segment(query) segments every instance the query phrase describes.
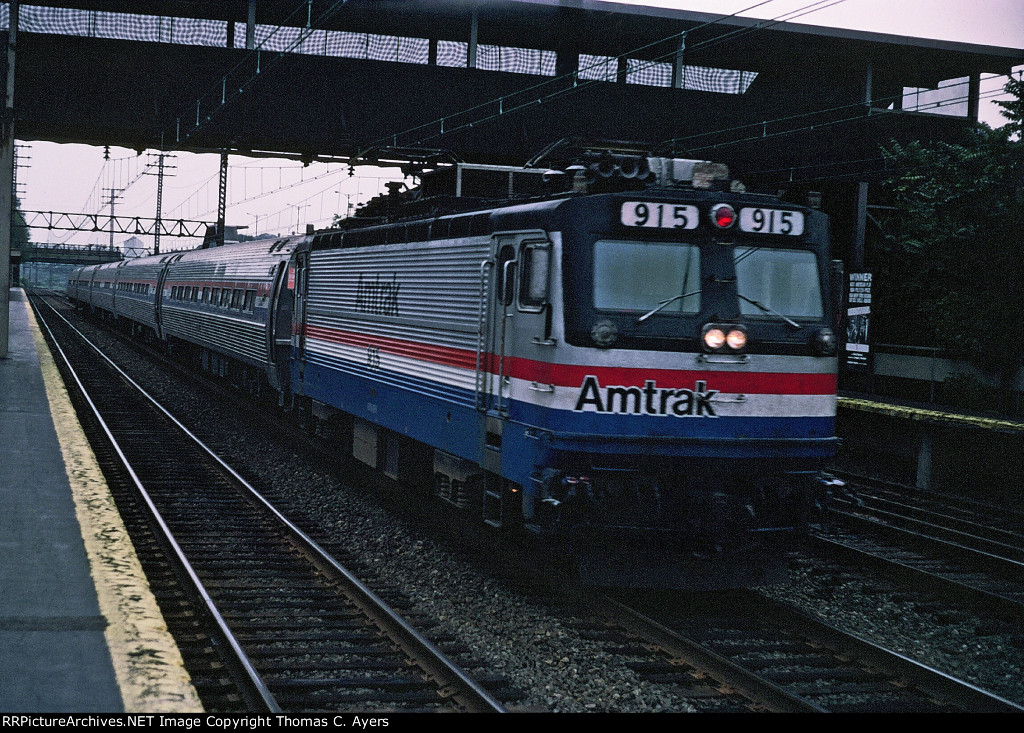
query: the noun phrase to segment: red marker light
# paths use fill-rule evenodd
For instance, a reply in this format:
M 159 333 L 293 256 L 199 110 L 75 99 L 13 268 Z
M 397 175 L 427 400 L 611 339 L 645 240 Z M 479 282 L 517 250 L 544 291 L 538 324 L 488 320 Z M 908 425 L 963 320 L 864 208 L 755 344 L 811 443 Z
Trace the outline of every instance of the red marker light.
M 711 209 L 711 217 L 713 222 L 718 228 L 725 229 L 730 228 L 736 222 L 736 212 L 730 205 L 722 203 L 715 206 Z

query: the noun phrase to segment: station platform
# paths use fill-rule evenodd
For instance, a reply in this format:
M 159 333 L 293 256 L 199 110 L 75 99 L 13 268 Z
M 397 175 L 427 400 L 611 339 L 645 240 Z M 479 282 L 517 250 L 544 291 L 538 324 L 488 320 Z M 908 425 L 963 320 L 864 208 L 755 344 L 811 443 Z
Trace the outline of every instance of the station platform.
M 969 412 L 951 407 L 841 391 L 837 401 L 837 433 L 843 443 L 838 467 L 923 489 L 950 493 L 1019 510 L 1019 490 L 1015 479 L 1024 469 L 1024 422 L 996 415 Z
M 202 712 L 202 707 L 155 600 L 23 291 L 10 290 L 10 328 L 8 357 L 0 360 L 0 621 L 0 713 L 171 713 Z
M 1017 435 L 1024 434 L 1024 421 L 974 413 L 936 405 L 865 394 L 840 391 L 838 398 L 838 409 L 870 413 L 928 424 L 962 428 L 969 428 Z

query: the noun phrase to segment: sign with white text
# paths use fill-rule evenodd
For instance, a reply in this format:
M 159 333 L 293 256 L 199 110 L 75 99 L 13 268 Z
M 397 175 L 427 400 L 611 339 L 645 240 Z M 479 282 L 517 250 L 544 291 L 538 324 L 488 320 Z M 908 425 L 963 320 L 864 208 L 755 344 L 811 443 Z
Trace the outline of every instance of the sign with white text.
M 869 369 L 870 347 L 869 337 L 872 273 L 850 273 L 847 300 L 848 305 L 847 310 L 846 367 L 850 369 L 865 370 Z

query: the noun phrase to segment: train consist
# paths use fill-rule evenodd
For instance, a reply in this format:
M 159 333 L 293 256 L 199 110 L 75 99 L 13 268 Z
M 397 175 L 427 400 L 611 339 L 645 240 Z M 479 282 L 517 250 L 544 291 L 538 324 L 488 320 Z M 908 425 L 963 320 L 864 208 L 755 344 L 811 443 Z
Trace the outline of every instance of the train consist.
M 836 351 L 827 218 L 821 211 L 742 191 L 723 166 L 700 161 L 605 153 L 581 154 L 547 170 L 458 165 L 441 171 L 410 195 L 396 192 L 376 203 L 378 218 L 353 220 L 337 230 L 160 255 L 77 269 L 68 278 L 68 295 L 83 307 L 117 321 L 251 391 L 275 392 L 280 406 L 302 416 L 354 457 L 397 479 L 430 486 L 437 497 L 498 527 L 515 526 L 566 539 L 593 583 L 701 587 L 758 582 L 772 541 L 807 527 L 830 483 L 821 470 L 835 453 Z M 468 197 L 472 185 L 494 198 Z

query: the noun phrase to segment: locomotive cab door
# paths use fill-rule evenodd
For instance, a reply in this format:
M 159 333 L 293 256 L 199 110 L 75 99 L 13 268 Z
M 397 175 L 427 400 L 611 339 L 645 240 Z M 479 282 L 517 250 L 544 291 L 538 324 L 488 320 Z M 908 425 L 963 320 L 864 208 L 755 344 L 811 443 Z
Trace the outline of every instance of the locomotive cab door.
M 544 231 L 529 231 L 494 235 L 492 247 L 492 256 L 481 268 L 482 289 L 481 328 L 477 365 L 477 407 L 486 417 L 483 433 L 485 466 L 492 461 L 486 458 L 500 452 L 501 425 L 511 418 L 512 379 L 511 366 L 514 356 L 533 355 L 537 345 L 550 340 L 550 328 L 546 305 L 547 272 L 551 246 Z
M 481 291 L 480 335 L 477 358 L 477 406 L 480 411 L 504 420 L 509 420 L 512 377 L 510 373 L 511 356 L 546 359 L 549 352 L 537 348 L 554 345 L 551 335 L 551 311 L 548 300 L 552 245 L 544 231 L 530 231 L 494 235 L 491 258 L 483 263 L 481 269 Z
M 298 376 L 300 383 L 304 376 L 306 339 L 305 334 L 305 325 L 307 312 L 309 256 L 309 252 L 299 252 L 295 258 L 293 267 L 289 267 L 287 285 L 294 293 L 291 335 L 291 342 L 292 354 L 298 365 L 299 372 Z
M 546 308 L 548 268 L 551 246 L 543 230 L 496 234 L 492 241 L 492 256 L 481 265 L 481 297 L 480 330 L 477 358 L 477 407 L 481 414 L 478 455 L 480 464 L 485 471 L 483 491 L 483 519 L 490 524 L 501 527 L 508 511 L 518 511 L 507 505 L 506 499 L 513 495 L 514 486 L 502 467 L 502 448 L 503 434 L 514 415 L 512 365 L 515 357 L 534 357 L 537 345 L 550 337 Z M 538 278 L 544 279 L 540 289 L 532 282 Z
M 274 385 L 283 396 L 288 382 L 288 375 L 293 317 L 294 289 L 288 287 L 288 262 L 280 262 L 277 266 L 277 271 L 274 277 L 270 299 L 268 344 L 275 375 L 278 383 Z
M 517 258 L 517 238 L 513 236 L 495 237 L 490 281 L 492 286 L 486 299 L 488 313 L 486 318 L 483 361 L 477 367 L 482 370 L 482 398 L 478 403 L 487 414 L 507 420 L 509 415 L 508 404 L 510 379 L 506 373 L 506 358 L 513 336 L 514 301 Z

